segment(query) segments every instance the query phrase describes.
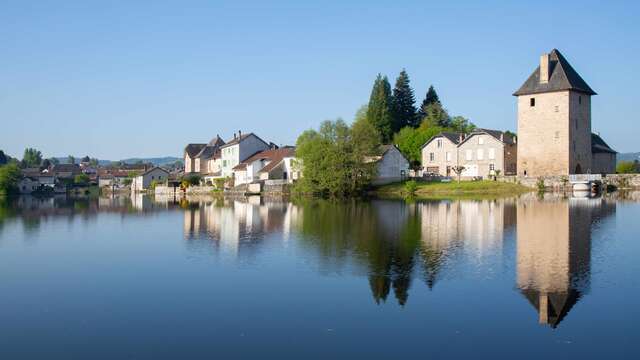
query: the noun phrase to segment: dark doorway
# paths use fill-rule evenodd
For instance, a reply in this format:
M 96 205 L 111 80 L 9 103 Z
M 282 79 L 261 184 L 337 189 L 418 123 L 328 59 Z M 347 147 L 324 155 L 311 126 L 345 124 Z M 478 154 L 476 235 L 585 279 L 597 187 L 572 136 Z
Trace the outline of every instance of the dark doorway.
M 582 172 L 581 165 L 579 164 L 577 164 L 575 170 L 575 174 L 582 174 Z

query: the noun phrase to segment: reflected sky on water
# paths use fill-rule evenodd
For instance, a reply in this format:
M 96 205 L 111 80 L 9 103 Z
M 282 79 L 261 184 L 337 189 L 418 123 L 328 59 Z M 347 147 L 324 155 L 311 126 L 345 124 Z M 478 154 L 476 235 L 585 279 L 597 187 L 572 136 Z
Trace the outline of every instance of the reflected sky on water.
M 638 293 L 640 206 L 637 194 L 618 194 L 605 197 L 581 198 L 550 195 L 488 200 L 391 200 L 347 201 L 266 199 L 258 197 L 232 199 L 153 197 L 143 196 L 74 200 L 65 198 L 32 198 L 0 199 L 0 355 L 7 358 L 232 358 L 279 357 L 329 358 L 418 356 L 440 358 L 464 358 L 481 355 L 527 358 L 544 356 L 594 358 L 602 357 L 635 358 L 640 338 L 634 324 L 640 318 L 634 302 Z

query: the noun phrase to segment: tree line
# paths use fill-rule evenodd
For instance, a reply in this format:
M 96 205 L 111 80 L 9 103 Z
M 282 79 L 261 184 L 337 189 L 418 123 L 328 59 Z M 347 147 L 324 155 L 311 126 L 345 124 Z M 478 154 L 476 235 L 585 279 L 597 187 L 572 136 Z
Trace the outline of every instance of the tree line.
M 364 191 L 376 175 L 375 157 L 381 154 L 381 144 L 396 144 L 414 167 L 419 165 L 421 147 L 428 139 L 442 131 L 470 132 L 476 127 L 467 119 L 461 116 L 450 116 L 443 106 L 433 84 L 429 87 L 421 104 L 417 108 L 414 91 L 411 87 L 408 73 L 403 69 L 397 78 L 393 90 L 386 76 L 378 74 L 374 82 L 368 104 L 359 109 L 352 124 L 348 125 L 341 119 L 324 121 L 317 130 L 307 130 L 298 137 L 296 144 L 296 156 L 304 175 L 297 183 L 295 191 L 325 195 L 346 195 Z
M 448 112 L 444 107 L 433 85 L 430 85 L 419 107 L 417 107 L 414 92 L 410 84 L 409 74 L 403 69 L 397 78 L 392 90 L 387 77 L 380 74 L 375 78 L 367 109 L 367 120 L 379 131 L 381 143 L 394 143 L 410 161 L 414 167 L 418 166 L 420 161 L 420 150 L 423 144 L 435 135 L 443 131 L 448 131 L 468 133 L 475 129 L 475 125 L 462 116 L 450 116 Z

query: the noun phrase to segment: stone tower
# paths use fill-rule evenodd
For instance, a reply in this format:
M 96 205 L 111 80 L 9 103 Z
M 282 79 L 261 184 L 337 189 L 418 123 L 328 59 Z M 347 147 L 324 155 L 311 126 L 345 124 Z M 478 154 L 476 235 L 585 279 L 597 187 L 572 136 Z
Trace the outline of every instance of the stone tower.
M 518 150 L 517 169 L 518 175 L 532 176 L 563 175 L 591 172 L 592 162 L 591 139 L 591 96 L 596 94 L 572 67 L 558 50 L 554 49 L 548 54 L 543 54 L 540 59 L 540 64 L 520 88 L 513 94 L 518 100 Z

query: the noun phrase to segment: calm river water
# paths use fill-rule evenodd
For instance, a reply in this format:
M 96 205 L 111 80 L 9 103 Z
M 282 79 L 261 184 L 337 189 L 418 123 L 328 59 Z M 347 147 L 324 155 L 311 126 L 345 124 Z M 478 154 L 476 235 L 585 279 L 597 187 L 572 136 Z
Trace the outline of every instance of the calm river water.
M 157 198 L 142 197 L 86 200 L 20 198 L 0 201 L 0 359 L 147 359 L 324 358 L 488 358 L 639 358 L 640 342 L 638 296 L 640 292 L 640 201 L 636 193 L 610 198 L 582 198 L 524 195 L 519 198 L 475 201 L 470 200 L 406 201 L 394 200 L 289 202 L 265 199 Z

